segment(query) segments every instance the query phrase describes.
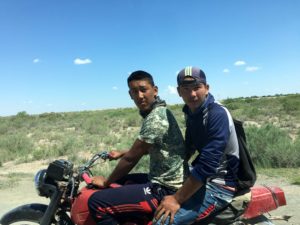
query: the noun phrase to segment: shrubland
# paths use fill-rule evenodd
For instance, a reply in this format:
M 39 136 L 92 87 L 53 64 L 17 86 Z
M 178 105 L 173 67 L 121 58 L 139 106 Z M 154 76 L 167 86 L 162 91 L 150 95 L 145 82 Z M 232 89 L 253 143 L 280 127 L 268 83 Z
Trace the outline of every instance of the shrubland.
M 47 159 L 51 160 L 62 157 L 67 158 L 77 163 L 82 162 L 95 153 L 104 150 L 116 149 L 120 150 L 129 148 L 137 136 L 141 122 L 141 118 L 136 108 L 121 108 L 117 109 L 74 112 L 46 113 L 35 115 L 29 115 L 24 111 L 10 117 L 0 117 L 0 169 L 3 164 L 9 161 L 14 161 L 18 163 Z M 227 107 L 236 119 L 243 120 L 250 152 L 257 168 L 300 168 L 300 94 L 283 95 L 226 99 L 220 102 Z M 168 106 L 174 114 L 182 131 L 185 131 L 185 123 L 180 104 Z M 137 167 L 136 171 L 145 171 L 147 167 L 147 156 Z M 106 174 L 116 162 L 109 162 L 105 172 Z

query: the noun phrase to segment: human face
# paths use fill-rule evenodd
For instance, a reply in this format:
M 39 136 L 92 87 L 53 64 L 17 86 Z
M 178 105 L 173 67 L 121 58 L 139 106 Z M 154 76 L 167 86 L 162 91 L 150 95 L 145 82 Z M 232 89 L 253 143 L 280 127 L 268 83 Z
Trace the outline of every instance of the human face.
M 204 103 L 205 99 L 208 94 L 209 90 L 209 85 L 201 83 L 199 84 L 194 84 L 184 85 L 180 85 L 177 89 L 180 97 L 182 97 L 182 98 L 185 103 L 190 109 L 193 112 Z
M 131 97 L 140 111 L 146 112 L 151 110 L 151 107 L 158 93 L 158 90 L 156 86 L 152 86 L 149 82 L 148 80 L 134 80 L 129 83 L 129 93 Z

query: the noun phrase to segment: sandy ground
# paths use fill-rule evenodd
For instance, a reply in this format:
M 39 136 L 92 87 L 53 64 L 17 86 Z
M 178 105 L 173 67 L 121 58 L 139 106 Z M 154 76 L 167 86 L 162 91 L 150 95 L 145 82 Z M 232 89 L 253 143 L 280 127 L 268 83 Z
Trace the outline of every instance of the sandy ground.
M 0 189 L 0 218 L 5 213 L 11 209 L 20 205 L 30 203 L 47 203 L 50 201 L 48 199 L 40 197 L 36 193 L 33 181 L 33 176 L 39 169 L 47 167 L 47 162 L 37 162 L 35 163 L 15 165 L 10 163 L 4 164 L 4 166 L 0 168 L 0 182 L 7 182 L 6 176 L 12 172 L 19 173 L 26 173 L 27 175 L 23 177 L 21 176 L 16 183 L 14 182 L 15 185 L 6 187 Z M 300 225 L 300 186 L 295 185 L 291 185 L 283 178 L 279 179 L 271 178 L 263 175 L 259 175 L 258 178 L 257 185 L 265 185 L 278 186 L 282 188 L 285 194 L 287 201 L 287 205 L 270 212 L 270 217 L 276 217 L 286 215 L 292 216 L 288 222 L 281 220 L 273 220 L 274 224 L 279 225 Z M 32 174 L 32 176 L 28 176 L 28 174 Z

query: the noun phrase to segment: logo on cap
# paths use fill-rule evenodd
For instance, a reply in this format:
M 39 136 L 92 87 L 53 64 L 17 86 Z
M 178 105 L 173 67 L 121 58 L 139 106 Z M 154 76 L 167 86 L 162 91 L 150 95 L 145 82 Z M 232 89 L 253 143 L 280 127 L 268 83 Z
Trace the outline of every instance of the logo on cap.
M 192 67 L 190 66 L 188 67 L 186 67 L 185 70 L 185 76 L 192 76 Z

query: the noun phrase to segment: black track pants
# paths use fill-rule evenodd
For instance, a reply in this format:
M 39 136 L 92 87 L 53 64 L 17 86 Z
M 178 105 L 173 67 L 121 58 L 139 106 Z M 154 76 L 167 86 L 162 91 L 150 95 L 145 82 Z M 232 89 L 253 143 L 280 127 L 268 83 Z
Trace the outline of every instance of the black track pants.
M 89 209 L 92 216 L 96 221 L 98 225 L 116 225 L 125 222 L 129 220 L 142 220 L 147 217 L 152 217 L 159 203 L 165 195 L 169 195 L 174 193 L 173 191 L 163 188 L 160 185 L 149 182 L 144 184 L 131 184 L 122 186 L 118 188 L 112 188 L 100 190 L 94 193 L 90 198 L 88 202 Z

